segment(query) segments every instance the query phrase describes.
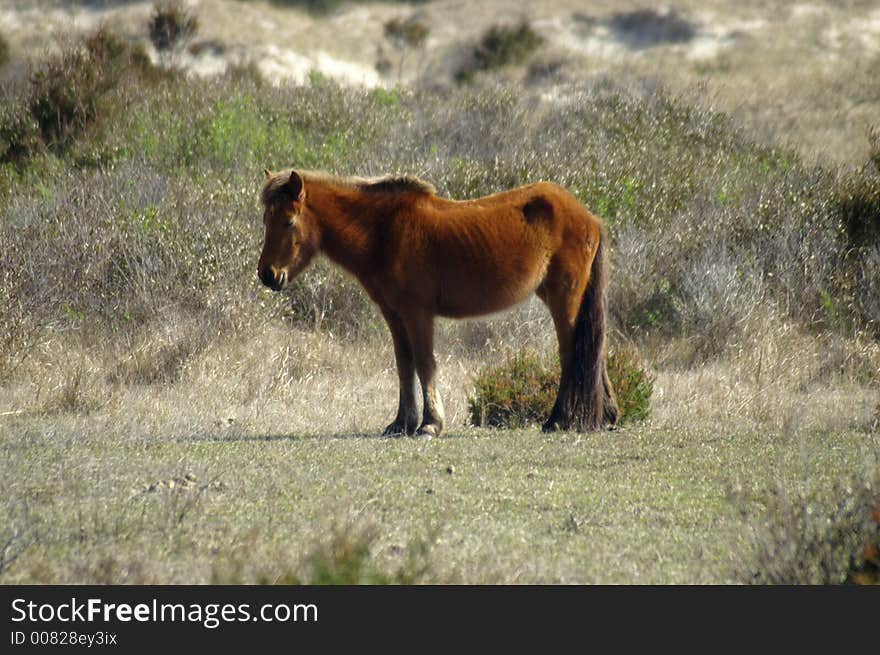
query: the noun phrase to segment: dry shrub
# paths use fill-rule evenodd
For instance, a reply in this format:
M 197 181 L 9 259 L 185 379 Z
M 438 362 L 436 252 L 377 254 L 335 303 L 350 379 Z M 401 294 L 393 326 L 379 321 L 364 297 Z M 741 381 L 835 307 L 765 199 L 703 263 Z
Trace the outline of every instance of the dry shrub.
M 50 59 L 44 67 L 34 72 L 31 77 L 31 95 L 28 108 L 38 125 L 44 141 L 50 146 L 65 147 L 77 135 L 95 122 L 103 108 L 102 104 L 107 93 L 119 83 L 125 71 L 123 59 L 128 53 L 128 47 L 119 37 L 103 27 L 96 32 L 86 37 L 81 43 Z
M 409 571 L 403 568 L 390 574 L 377 567 L 371 554 L 379 534 L 375 528 L 365 527 L 358 528 L 348 525 L 333 528 L 328 539 L 316 546 L 306 558 L 304 564 L 306 579 L 309 584 L 326 585 L 389 584 L 413 584 L 423 575 L 423 571 Z
M 411 17 L 405 20 L 398 18 L 391 19 L 385 23 L 383 27 L 384 35 L 393 42 L 397 47 L 402 48 L 406 47 L 413 48 L 420 47 L 424 42 L 429 32 L 429 28 L 420 20 L 416 17 Z
M 66 371 L 63 377 L 55 382 L 55 386 L 47 390 L 46 399 L 42 404 L 41 411 L 46 414 L 66 413 L 75 414 L 88 414 L 97 410 L 107 404 L 109 398 L 106 387 L 100 379 L 99 372 L 96 368 L 81 363 Z
M 829 330 L 811 329 L 800 324 L 768 301 L 753 308 L 735 328 L 719 353 L 707 360 L 704 348 L 706 341 L 701 335 L 690 334 L 686 337 L 650 337 L 639 340 L 640 348 L 661 373 L 658 387 L 663 389 L 663 402 L 656 404 L 658 422 L 689 420 L 701 422 L 709 419 L 745 421 L 765 429 L 785 429 L 791 423 L 807 429 L 834 430 L 862 430 L 871 426 L 868 411 L 880 382 L 880 344 L 867 333 L 847 337 Z
M 429 27 L 416 15 L 405 19 L 393 18 L 385 22 L 383 26 L 384 36 L 398 56 L 398 66 L 397 70 L 399 81 L 403 75 L 403 69 L 407 54 L 410 50 L 420 50 L 424 56 L 423 47 L 429 33 Z M 385 54 L 384 48 L 381 44 L 378 48 L 378 59 L 376 65 L 376 70 L 385 76 L 393 70 L 393 64 L 389 56 Z
M 357 280 L 322 258 L 304 273 L 277 299 L 277 311 L 287 320 L 297 327 L 331 332 L 336 335 L 354 338 L 363 337 L 382 331 L 384 324 L 376 309 Z
M 844 178 L 836 190 L 835 201 L 840 217 L 848 238 L 853 247 L 869 245 L 880 245 L 880 176 L 872 173 L 864 173 Z
M 318 262 L 283 294 L 271 295 L 256 282 L 254 268 L 260 245 L 258 189 L 260 167 L 290 165 L 368 175 L 397 171 L 414 172 L 434 182 L 444 195 L 468 199 L 544 178 L 562 183 L 605 220 L 611 246 L 610 310 L 613 330 L 640 347 L 659 366 L 686 368 L 733 357 L 736 377 L 774 369 L 789 388 L 818 383 L 825 372 L 850 368 L 854 378 L 869 380 L 870 359 L 832 347 L 824 358 L 808 347 L 809 375 L 791 366 L 796 348 L 772 341 L 778 326 L 794 326 L 805 336 L 830 333 L 870 340 L 880 311 L 880 245 L 872 244 L 870 211 L 851 211 L 865 228 L 845 229 L 838 175 L 803 166 L 789 153 L 755 144 L 725 117 L 683 102 L 654 87 L 603 82 L 561 88 L 559 98 L 548 104 L 535 93 L 508 86 L 394 93 L 347 89 L 332 84 L 256 89 L 252 80 L 228 78 L 133 84 L 102 96 L 109 106 L 98 118 L 112 129 L 88 130 L 88 146 L 115 154 L 84 171 L 75 149 L 59 150 L 55 166 L 24 168 L 20 179 L 13 177 L 2 205 L 0 268 L 2 374 L 8 379 L 33 349 L 31 335 L 48 330 L 73 330 L 113 343 L 103 379 L 148 382 L 177 380 L 192 358 L 201 359 L 218 335 L 225 344 L 256 314 L 257 322 L 275 319 L 352 341 L 388 340 L 384 323 L 356 280 L 326 262 Z M 553 337 L 546 310 L 534 300 L 526 309 L 476 327 L 440 322 L 438 344 L 447 336 L 454 354 L 483 359 L 518 347 L 541 351 Z M 157 316 L 185 316 L 205 325 L 205 351 L 185 325 L 172 325 L 179 335 L 139 341 Z M 24 99 L 0 109 L 20 131 L 42 140 L 40 128 Z M 104 38 L 80 48 L 81 55 L 114 61 L 114 41 Z M 860 196 L 872 200 L 872 177 L 863 170 Z M 764 358 L 761 366 L 746 362 L 745 351 Z M 769 334 L 769 346 L 750 336 Z
M 139 330 L 141 336 L 131 339 L 129 346 L 120 353 L 117 363 L 108 374 L 108 381 L 114 384 L 171 384 L 180 380 L 188 363 L 206 348 L 213 335 L 204 324 L 179 316 L 169 315 L 161 318 Z
M 180 0 L 163 1 L 155 2 L 148 24 L 149 38 L 157 50 L 161 52 L 180 48 L 195 35 L 198 29 L 198 17 L 184 6 Z
M 18 101 L 5 104 L 0 115 L 0 162 L 24 166 L 28 159 L 48 148 L 63 153 L 85 132 L 93 129 L 117 109 L 109 98 L 122 81 L 146 80 L 149 68 L 148 61 L 108 28 L 101 26 L 94 32 L 73 43 L 60 53 L 52 56 L 30 73 L 25 96 Z
M 701 361 L 721 355 L 725 352 L 729 344 L 738 342 L 747 326 L 753 326 L 752 316 L 759 314 L 765 319 L 763 309 L 766 304 L 764 285 L 758 273 L 749 270 L 723 252 L 710 251 L 693 263 L 691 269 L 683 277 L 678 296 L 672 303 L 683 334 L 689 338 L 694 347 L 696 360 Z
M 845 582 L 870 583 L 878 581 L 878 546 L 880 540 L 880 487 L 876 478 L 838 485 L 835 490 L 836 502 L 829 508 L 802 494 L 792 498 L 779 489 L 770 494 L 766 515 L 755 528 L 753 540 L 754 563 L 739 575 L 744 582 L 763 584 L 840 584 Z

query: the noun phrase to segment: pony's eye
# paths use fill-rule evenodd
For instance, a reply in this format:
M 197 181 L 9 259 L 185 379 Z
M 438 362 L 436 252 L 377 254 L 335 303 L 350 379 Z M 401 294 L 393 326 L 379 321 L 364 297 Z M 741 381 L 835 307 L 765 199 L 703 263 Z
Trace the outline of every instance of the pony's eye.
M 284 223 L 285 228 L 291 229 L 294 227 L 295 223 L 294 219 L 290 218 L 292 219 L 287 219 Z

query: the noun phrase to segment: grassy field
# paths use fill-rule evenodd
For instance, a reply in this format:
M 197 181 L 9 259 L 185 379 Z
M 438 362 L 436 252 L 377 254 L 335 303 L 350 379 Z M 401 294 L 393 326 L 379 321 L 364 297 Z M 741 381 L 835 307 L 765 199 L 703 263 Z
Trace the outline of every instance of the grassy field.
M 866 133 L 864 144 L 837 153 L 868 153 L 839 165 L 780 143 L 697 100 L 638 75 L 555 81 L 551 92 L 510 79 L 508 69 L 480 74 L 472 84 L 364 89 L 342 86 L 317 73 L 304 84 L 272 86 L 254 67 L 243 66 L 206 81 L 153 65 L 137 45 L 105 29 L 23 68 L 14 60 L 4 68 L 0 138 L 0 582 L 428 582 L 617 583 L 840 582 L 874 556 L 880 470 L 880 141 Z M 346 174 L 415 173 L 433 182 L 443 195 L 467 199 L 544 178 L 563 184 L 604 219 L 611 241 L 611 346 L 635 351 L 654 379 L 650 418 L 614 432 L 544 435 L 534 430 L 488 430 L 468 425 L 468 403 L 477 374 L 518 352 L 552 355 L 555 339 L 548 314 L 537 300 L 485 321 L 439 323 L 437 354 L 449 432 L 432 441 L 377 438 L 398 398 L 388 330 L 355 282 L 320 260 L 282 295 L 263 289 L 254 274 L 262 237 L 258 197 L 263 168 L 294 166 Z
M 311 580 L 315 553 L 365 542 L 372 554 L 362 576 L 406 574 L 414 582 L 517 583 L 720 583 L 748 579 L 752 544 L 762 539 L 763 526 L 742 517 L 767 504 L 773 493 L 831 495 L 835 483 L 870 465 L 876 454 L 877 439 L 859 430 L 780 432 L 716 421 L 689 421 L 595 435 L 543 435 L 535 430 L 505 431 L 453 428 L 448 436 L 432 441 L 376 439 L 383 413 L 363 427 L 372 434 L 335 433 L 333 426 L 313 426 L 314 434 L 232 426 L 201 425 L 194 417 L 136 418 L 122 411 L 88 419 L 6 421 L 4 443 L 5 509 L 23 533 L 13 548 L 29 546 L 4 576 L 4 582 L 78 582 L 179 583 Z

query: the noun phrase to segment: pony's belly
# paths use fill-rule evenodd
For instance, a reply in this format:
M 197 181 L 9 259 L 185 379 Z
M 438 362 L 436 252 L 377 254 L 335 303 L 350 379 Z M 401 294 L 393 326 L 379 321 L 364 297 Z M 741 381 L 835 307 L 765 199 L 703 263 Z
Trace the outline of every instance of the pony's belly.
M 465 303 L 444 305 L 439 308 L 437 315 L 447 318 L 458 319 L 470 318 L 484 316 L 490 314 L 501 312 L 523 301 L 529 295 L 527 294 L 521 298 L 514 299 L 508 302 L 491 304 L 469 304 Z
M 499 280 L 490 275 L 476 275 L 466 280 L 459 280 L 454 284 L 445 285 L 438 293 L 437 314 L 451 318 L 464 318 L 484 315 L 502 311 L 525 300 L 532 294 L 543 278 L 545 266 L 523 275 Z

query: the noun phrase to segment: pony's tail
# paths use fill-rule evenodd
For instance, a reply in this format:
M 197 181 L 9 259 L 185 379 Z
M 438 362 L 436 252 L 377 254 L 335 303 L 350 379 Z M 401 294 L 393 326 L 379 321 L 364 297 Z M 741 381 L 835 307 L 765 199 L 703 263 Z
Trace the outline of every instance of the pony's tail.
M 608 375 L 606 365 L 606 317 L 608 270 L 605 236 L 603 231 L 591 268 L 590 275 L 575 322 L 574 333 L 571 392 L 569 398 L 571 427 L 580 431 L 592 431 L 601 429 L 606 425 L 615 425 L 619 417 L 619 408 Z

